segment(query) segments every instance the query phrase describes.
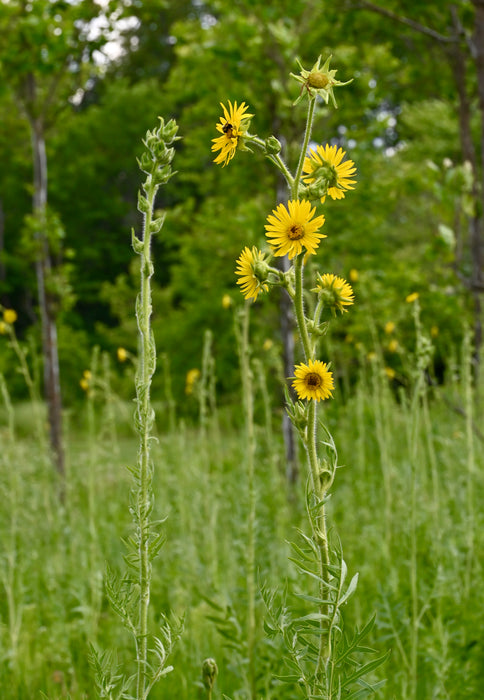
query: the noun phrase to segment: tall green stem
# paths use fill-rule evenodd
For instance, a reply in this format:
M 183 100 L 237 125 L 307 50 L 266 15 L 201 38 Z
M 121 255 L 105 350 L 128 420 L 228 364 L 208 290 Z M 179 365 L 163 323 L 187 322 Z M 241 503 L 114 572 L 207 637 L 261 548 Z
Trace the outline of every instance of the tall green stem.
M 303 295 L 303 265 L 305 252 L 299 254 L 295 262 L 295 288 L 294 305 L 296 318 L 304 352 L 305 360 L 309 359 L 311 354 L 311 344 L 304 312 Z
M 297 200 L 298 196 L 299 184 L 303 169 L 304 162 L 306 155 L 311 135 L 314 116 L 315 103 L 316 101 L 314 97 L 310 97 L 309 99 L 307 119 L 303 145 L 300 154 L 300 156 L 297 168 L 292 187 L 292 198 Z
M 256 512 L 255 465 L 255 456 L 256 444 L 254 428 L 253 385 L 253 374 L 250 359 L 249 330 L 249 307 L 247 303 L 241 315 L 240 325 L 236 330 L 239 342 L 240 363 L 244 409 L 246 424 L 247 456 L 247 477 L 248 499 L 247 534 L 246 582 L 247 590 L 247 649 L 250 699 L 255 700 L 256 696 L 255 639 L 256 626 L 255 611 L 256 584 L 255 579 L 255 534 Z
M 153 265 L 151 261 L 151 232 L 152 214 L 157 187 L 149 178 L 146 192 L 149 208 L 144 217 L 143 246 L 141 257 L 141 287 L 137 315 L 140 343 L 139 374 L 137 389 L 137 411 L 140 439 L 138 459 L 139 463 L 138 540 L 140 601 L 139 606 L 139 622 L 137 634 L 137 699 L 145 698 L 147 662 L 148 627 L 148 614 L 150 597 L 151 567 L 149 556 L 149 541 L 151 500 L 150 496 L 151 484 L 150 451 L 151 428 L 153 423 L 153 413 L 150 407 L 150 386 L 156 363 L 156 356 L 153 339 L 151 335 L 151 317 L 152 309 L 150 280 L 153 274 Z

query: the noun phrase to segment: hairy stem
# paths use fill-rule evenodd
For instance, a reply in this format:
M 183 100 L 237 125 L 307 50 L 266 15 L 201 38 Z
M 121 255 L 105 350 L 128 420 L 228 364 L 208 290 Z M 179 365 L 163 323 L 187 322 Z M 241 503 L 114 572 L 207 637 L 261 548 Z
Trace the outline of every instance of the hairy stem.
M 314 97 L 310 97 L 309 99 L 307 119 L 304 139 L 297 168 L 292 187 L 292 192 L 291 192 L 293 199 L 297 199 L 298 195 L 299 185 L 303 169 L 304 161 L 305 160 L 308 147 L 312 130 L 312 126 L 314 117 L 314 110 L 316 101 Z
M 155 367 L 154 341 L 151 332 L 151 314 L 152 310 L 151 293 L 151 278 L 153 274 L 153 266 L 151 260 L 151 227 L 153 206 L 157 188 L 148 177 L 146 191 L 149 210 L 144 214 L 143 247 L 141 254 L 141 286 L 137 316 L 140 339 L 140 352 L 137 388 L 137 408 L 140 442 L 138 457 L 139 474 L 138 511 L 138 535 L 139 581 L 140 596 L 139 601 L 139 621 L 137 633 L 137 700 L 145 699 L 147 672 L 148 620 L 151 580 L 151 567 L 149 555 L 149 539 L 150 525 L 149 516 L 151 508 L 151 474 L 150 451 L 151 427 L 153 422 L 152 411 L 150 404 L 150 392 L 151 380 Z

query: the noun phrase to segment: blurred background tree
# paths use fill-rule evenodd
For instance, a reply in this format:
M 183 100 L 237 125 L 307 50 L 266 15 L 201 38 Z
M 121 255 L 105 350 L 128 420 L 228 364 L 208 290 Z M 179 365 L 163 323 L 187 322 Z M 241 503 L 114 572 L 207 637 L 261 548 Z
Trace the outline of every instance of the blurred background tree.
M 424 322 L 436 341 L 436 369 L 443 375 L 451 346 L 461 338 L 465 320 L 474 325 L 476 350 L 480 343 L 482 275 L 481 131 L 479 65 L 474 51 L 482 22 L 479 2 L 428 2 L 424 8 L 403 0 L 385 3 L 385 13 L 365 2 L 348 2 L 337 9 L 330 2 L 270 2 L 216 0 L 211 2 L 114 2 L 96 9 L 111 32 L 110 53 L 96 54 L 95 68 L 64 102 L 47 142 L 49 165 L 48 198 L 64 229 L 63 250 L 69 250 L 69 281 L 76 300 L 57 317 L 64 399 L 69 403 L 79 397 L 78 380 L 95 343 L 114 355 L 117 345 L 136 350 L 132 311 L 136 286 L 130 266 L 129 231 L 138 221 L 135 198 L 138 182 L 136 162 L 142 134 L 156 122 L 157 114 L 177 119 L 183 139 L 177 148 L 176 175 L 157 204 L 168 212 L 163 235 L 154 245 L 159 262 L 154 323 L 159 351 L 169 356 L 175 396 L 180 406 L 185 404 L 185 372 L 200 364 L 204 329 L 215 329 L 214 345 L 220 393 L 228 402 L 238 382 L 231 313 L 221 305 L 225 294 L 242 304 L 233 272 L 241 246 L 263 242 L 265 217 L 283 195 L 276 176 L 258 154 L 238 153 L 225 172 L 213 164 L 210 148 L 222 101 L 246 101 L 254 115 L 251 132 L 280 137 L 291 165 L 305 116 L 303 104 L 292 107 L 300 88 L 288 75 L 297 71 L 296 56 L 309 69 L 319 55 L 331 55 L 339 80 L 355 79 L 338 96 L 338 111 L 319 105 L 313 137 L 319 144 L 328 141 L 343 147 L 358 166 L 357 187 L 341 202 L 325 204 L 327 239 L 318 254 L 323 268 L 346 277 L 352 272 L 358 305 L 329 341 L 345 359 L 345 386 L 351 386 L 352 370 L 379 338 L 387 361 L 404 381 L 404 358 L 412 322 L 405 296 L 419 291 Z M 0 172 L 4 223 L 0 299 L 21 311 L 21 332 L 37 328 L 33 304 L 35 282 L 20 251 L 18 224 L 28 212 L 29 153 L 25 145 L 26 123 L 11 118 L 12 96 L 4 91 L 0 103 L 4 127 L 0 140 L 2 162 L 10 164 Z M 261 299 L 262 312 L 254 316 L 254 344 L 259 349 L 269 339 L 281 348 L 280 311 L 277 301 Z M 81 9 L 69 4 L 60 10 L 62 34 L 69 36 L 68 17 Z M 392 339 L 384 332 L 387 321 L 395 324 Z M 11 49 L 1 47 L 2 62 Z M 463 60 L 466 75 L 458 73 Z

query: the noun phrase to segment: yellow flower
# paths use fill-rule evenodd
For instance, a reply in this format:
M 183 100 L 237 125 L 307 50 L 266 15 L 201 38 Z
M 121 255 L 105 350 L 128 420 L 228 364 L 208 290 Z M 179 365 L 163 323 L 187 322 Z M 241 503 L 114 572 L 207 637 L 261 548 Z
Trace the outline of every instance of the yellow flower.
M 389 379 L 394 379 L 396 375 L 396 373 L 394 369 L 390 367 L 385 367 L 384 370 L 386 374 Z
M 117 347 L 117 358 L 119 362 L 123 363 L 127 360 L 128 354 L 125 348 L 121 347 Z
M 80 381 L 79 383 L 82 389 L 87 392 L 89 389 L 89 382 L 87 378 L 83 377 Z
M 302 363 L 295 367 L 295 377 L 292 385 L 300 399 L 314 399 L 318 401 L 332 397 L 332 390 L 334 390 L 334 382 L 332 373 L 328 370 L 328 365 L 318 360 L 309 360 L 307 365 Z
M 354 269 L 351 269 L 349 273 L 349 277 L 351 282 L 356 282 L 358 279 L 359 275 L 358 270 Z
M 406 298 L 406 302 L 408 303 L 412 303 L 418 299 L 419 298 L 419 294 L 416 292 L 409 294 Z
M 228 100 L 228 109 L 221 103 L 224 115 L 216 126 L 216 128 L 222 135 L 212 140 L 212 144 L 211 151 L 221 151 L 213 161 L 217 164 L 222 163 L 224 167 L 234 156 L 236 151 L 243 143 L 243 137 L 247 132 L 252 114 L 245 114 L 248 107 L 243 101 L 239 107 L 235 101 L 233 105 Z
M 354 303 L 354 296 L 352 288 L 345 280 L 341 278 L 329 273 L 322 275 L 318 274 L 316 287 L 312 291 L 318 292 L 324 296 L 325 305 L 334 311 L 337 309 L 342 313 L 348 310 L 343 307 Z
M 395 339 L 393 339 L 389 342 L 388 347 L 389 352 L 393 353 L 397 352 L 398 348 L 398 341 Z
M 226 294 L 224 294 L 222 298 L 222 307 L 225 309 L 229 309 L 232 305 L 232 299 L 230 295 Z
M 430 333 L 432 338 L 436 338 L 439 334 L 439 330 L 438 326 L 434 325 L 433 325 L 430 330 Z
M 265 225 L 266 235 L 269 239 L 275 256 L 279 257 L 287 254 L 290 259 L 299 254 L 305 249 L 308 254 L 315 254 L 321 239 L 327 237 L 319 232 L 319 228 L 325 223 L 325 217 L 321 215 L 313 219 L 315 208 L 311 208 L 310 202 L 305 200 L 289 200 L 287 208 L 282 203 L 266 218 L 269 223 Z
M 269 351 L 273 346 L 273 340 L 269 338 L 265 340 L 263 344 L 263 350 L 265 351 Z
M 345 191 L 354 189 L 355 180 L 351 179 L 356 171 L 353 160 L 342 161 L 346 153 L 335 145 L 318 145 L 315 151 L 311 149 L 304 162 L 303 171 L 307 175 L 303 178 L 307 185 L 312 185 L 312 189 L 318 189 L 318 196 L 320 196 L 323 203 L 327 193 L 333 200 L 345 198 Z
M 83 378 L 88 381 L 92 378 L 92 374 L 90 370 L 84 370 L 83 374 Z
M 7 330 L 7 326 L 6 325 L 3 321 L 0 321 L 0 334 L 2 335 L 6 334 Z
M 392 334 L 395 329 L 395 323 L 391 321 L 389 321 L 385 324 L 384 331 L 387 334 Z
M 237 280 L 237 284 L 241 285 L 241 291 L 246 299 L 252 298 L 256 301 L 258 294 L 262 291 L 268 291 L 268 286 L 265 281 L 267 278 L 267 266 L 263 253 L 253 246 L 251 250 L 246 246 L 237 260 L 237 266 L 235 273 L 241 278 Z
M 185 393 L 188 395 L 192 394 L 194 385 L 197 382 L 201 375 L 200 371 L 197 367 L 188 371 L 186 376 L 186 380 Z
M 3 319 L 5 323 L 12 324 L 16 321 L 18 317 L 16 311 L 12 309 L 4 309 L 3 312 Z
M 375 361 L 377 358 L 377 356 L 375 352 L 374 351 L 370 351 L 367 355 L 367 360 L 371 362 Z

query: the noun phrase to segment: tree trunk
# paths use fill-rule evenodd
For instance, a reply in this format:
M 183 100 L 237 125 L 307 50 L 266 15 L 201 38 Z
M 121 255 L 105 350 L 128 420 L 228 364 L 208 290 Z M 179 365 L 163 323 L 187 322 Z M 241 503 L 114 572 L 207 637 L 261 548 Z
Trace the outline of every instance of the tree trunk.
M 44 365 L 44 389 L 48 411 L 50 443 L 56 468 L 61 477 L 65 475 L 64 454 L 62 436 L 62 407 L 58 355 L 57 331 L 52 301 L 49 296 L 46 284 L 51 271 L 51 264 L 46 227 L 47 223 L 46 211 L 47 203 L 47 163 L 45 141 L 42 120 L 33 118 L 30 122 L 33 156 L 34 185 L 33 203 L 34 211 L 38 214 L 39 228 L 38 234 L 39 249 L 35 263 L 38 289 L 38 300 L 41 320 L 42 336 L 42 345 Z
M 474 369 L 477 384 L 480 362 L 480 349 L 482 342 L 481 304 L 480 274 L 482 264 L 481 243 L 481 229 L 482 223 L 479 203 L 479 177 L 476 152 L 472 136 L 472 126 L 471 122 L 472 112 L 471 100 L 467 90 L 467 57 L 458 41 L 448 51 L 449 58 L 458 97 L 459 113 L 459 131 L 462 155 L 464 161 L 468 161 L 472 165 L 473 179 L 472 195 L 476 204 L 474 215 L 469 219 L 469 249 L 471 265 L 470 276 L 463 281 L 470 291 L 472 299 L 474 320 L 473 340 L 474 350 Z M 454 28 L 457 36 L 460 29 L 457 16 L 453 13 Z
M 5 265 L 3 257 L 5 245 L 4 235 L 5 231 L 5 227 L 4 226 L 5 222 L 3 204 L 3 202 L 0 198 L 0 282 L 4 282 L 6 278 L 6 272 Z
M 480 189 L 481 195 L 480 204 L 476 198 L 477 207 L 480 212 L 480 220 L 471 242 L 471 250 L 473 259 L 472 286 L 474 297 L 475 326 L 474 333 L 476 360 L 476 374 L 479 368 L 479 352 L 482 342 L 482 310 L 481 295 L 484 290 L 484 275 L 483 266 L 484 256 L 482 236 L 484 204 L 484 0 L 473 0 L 475 9 L 473 44 L 474 60 L 476 68 L 479 107 L 481 122 L 481 185 Z

